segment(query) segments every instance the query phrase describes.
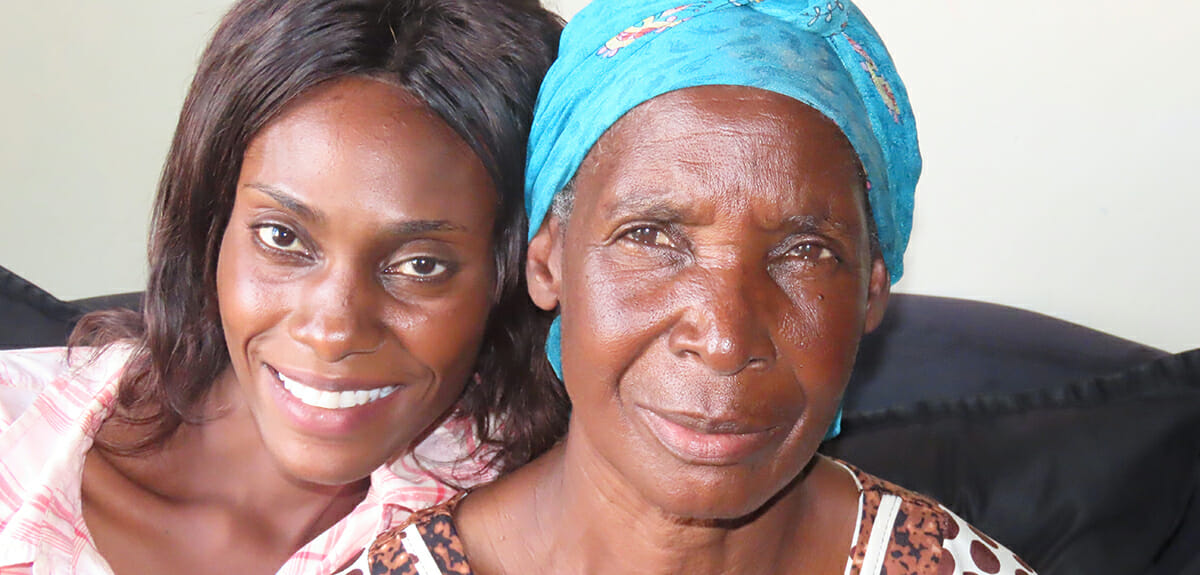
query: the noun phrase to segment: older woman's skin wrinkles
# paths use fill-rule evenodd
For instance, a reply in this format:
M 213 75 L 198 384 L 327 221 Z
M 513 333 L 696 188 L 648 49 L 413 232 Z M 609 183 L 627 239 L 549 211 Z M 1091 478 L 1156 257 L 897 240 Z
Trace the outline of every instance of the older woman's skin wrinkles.
M 545 457 L 464 502 L 457 516 L 472 565 L 480 573 L 841 573 L 854 524 L 857 490 L 848 475 L 813 455 L 837 409 L 862 334 L 879 324 L 889 282 L 883 262 L 871 253 L 858 158 L 835 124 L 796 100 L 751 88 L 712 86 L 685 89 L 652 99 L 628 113 L 598 141 L 576 175 L 574 204 L 566 223 L 552 215 L 531 243 L 528 275 L 535 304 L 562 312 L 564 382 L 575 407 L 566 441 Z M 516 546 L 474 541 L 472 525 L 492 509 L 536 509 L 494 520 L 508 532 L 535 533 Z M 801 542 L 805 548 L 830 550 L 801 557 L 792 552 Z M 519 503 L 540 489 L 538 505 Z M 557 524 L 557 532 L 528 527 Z M 508 499 L 507 504 L 479 504 L 490 499 Z

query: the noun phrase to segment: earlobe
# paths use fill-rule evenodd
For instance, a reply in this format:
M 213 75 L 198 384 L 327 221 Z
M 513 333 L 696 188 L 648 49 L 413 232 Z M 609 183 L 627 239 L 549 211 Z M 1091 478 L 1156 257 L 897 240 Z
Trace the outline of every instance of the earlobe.
M 882 258 L 873 258 L 871 274 L 868 290 L 868 298 L 864 329 L 864 333 L 870 333 L 879 327 L 882 322 L 890 294 L 890 275 Z
M 552 311 L 558 306 L 561 280 L 561 246 L 562 242 L 559 219 L 551 214 L 530 242 L 527 253 L 526 272 L 529 295 L 535 304 L 543 310 Z

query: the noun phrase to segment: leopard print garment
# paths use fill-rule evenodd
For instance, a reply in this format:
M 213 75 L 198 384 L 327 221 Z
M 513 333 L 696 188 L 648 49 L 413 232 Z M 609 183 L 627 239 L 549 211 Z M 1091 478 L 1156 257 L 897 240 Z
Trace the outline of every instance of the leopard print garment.
M 1035 571 L 1012 553 L 930 498 L 904 489 L 845 464 L 834 461 L 853 476 L 860 489 L 860 512 L 844 575 L 1036 575 Z M 339 574 L 350 575 L 473 575 L 452 519 L 454 510 L 465 493 L 443 504 L 415 514 L 404 524 L 381 534 L 361 558 Z
M 1017 556 L 985 535 L 934 500 L 865 473 L 847 464 L 835 461 L 851 473 L 860 487 L 860 517 L 854 544 L 849 557 L 845 575 L 1036 575 L 1035 571 Z
M 404 523 L 381 534 L 369 548 L 367 558 L 370 575 L 474 575 L 467 562 L 464 548 L 453 523 L 453 513 L 466 491 L 440 505 L 415 513 Z

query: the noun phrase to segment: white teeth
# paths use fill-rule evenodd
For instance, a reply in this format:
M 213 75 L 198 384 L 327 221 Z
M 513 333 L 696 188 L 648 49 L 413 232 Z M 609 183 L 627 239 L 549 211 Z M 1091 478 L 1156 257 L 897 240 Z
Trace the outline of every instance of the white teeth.
M 390 386 L 368 390 L 352 390 L 340 392 L 326 391 L 307 386 L 276 372 L 277 377 L 288 392 L 306 405 L 327 409 L 341 409 L 355 407 L 366 404 L 387 396 L 397 390 L 398 386 Z
M 336 409 L 340 407 L 339 394 L 331 391 L 321 391 L 319 397 L 317 404 L 320 407 L 328 409 Z

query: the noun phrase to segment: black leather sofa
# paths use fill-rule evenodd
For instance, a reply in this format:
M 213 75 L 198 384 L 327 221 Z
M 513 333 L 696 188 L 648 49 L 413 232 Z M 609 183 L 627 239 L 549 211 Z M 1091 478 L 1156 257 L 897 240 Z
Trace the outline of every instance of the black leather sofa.
M 1200 350 L 1175 355 L 1036 313 L 969 300 L 895 294 L 882 327 L 863 341 L 855 373 L 846 394 L 843 434 L 821 450 L 909 488 L 931 495 L 1020 554 L 1043 575 L 1170 575 L 1200 572 Z M 137 308 L 139 294 L 126 294 L 64 302 L 0 267 L 0 349 L 63 344 L 73 322 L 86 311 L 114 306 Z
M 982 302 L 923 296 L 895 295 L 881 330 L 865 338 L 846 397 L 843 435 L 823 445 L 821 450 L 904 486 L 931 495 L 1021 555 L 1043 575 L 1164 575 L 1200 573 L 1200 350 L 1173 354 L 1032 312 Z

